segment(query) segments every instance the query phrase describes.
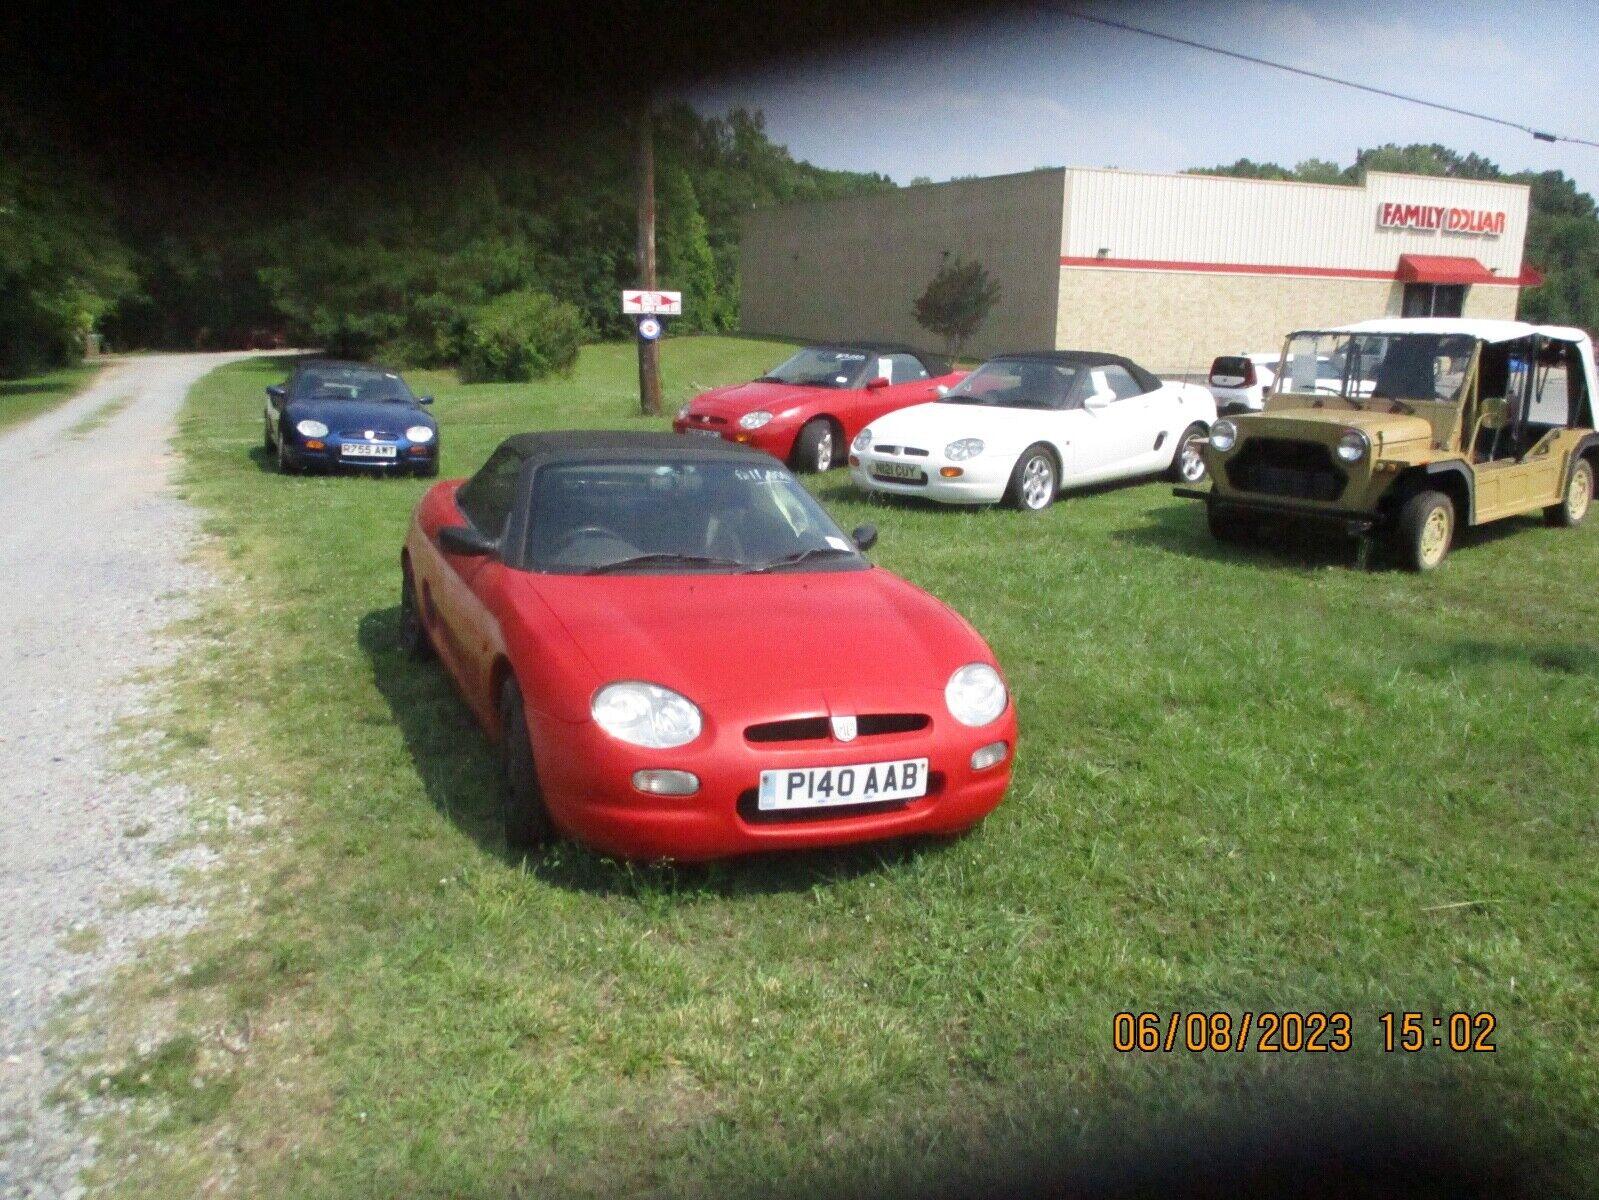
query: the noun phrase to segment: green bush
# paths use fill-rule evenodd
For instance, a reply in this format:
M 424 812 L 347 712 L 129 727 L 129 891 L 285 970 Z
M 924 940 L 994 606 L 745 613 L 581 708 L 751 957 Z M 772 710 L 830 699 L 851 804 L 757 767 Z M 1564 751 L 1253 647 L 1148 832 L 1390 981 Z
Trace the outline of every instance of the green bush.
M 587 331 L 579 309 L 540 291 L 522 290 L 501 295 L 480 307 L 472 316 L 465 333 L 460 366 L 461 377 L 468 382 L 512 381 L 518 382 L 571 373 Z

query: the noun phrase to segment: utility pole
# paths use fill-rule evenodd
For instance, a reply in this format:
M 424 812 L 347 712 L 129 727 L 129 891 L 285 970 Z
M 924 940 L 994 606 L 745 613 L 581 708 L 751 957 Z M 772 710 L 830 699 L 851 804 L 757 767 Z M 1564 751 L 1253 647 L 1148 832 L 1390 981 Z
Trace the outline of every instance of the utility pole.
M 636 162 L 638 189 L 638 224 L 636 257 L 640 288 L 650 291 L 656 289 L 655 214 L 654 164 L 651 98 L 645 97 L 639 116 Z M 645 415 L 658 415 L 661 411 L 661 391 L 658 341 L 638 336 L 639 382 L 641 412 Z

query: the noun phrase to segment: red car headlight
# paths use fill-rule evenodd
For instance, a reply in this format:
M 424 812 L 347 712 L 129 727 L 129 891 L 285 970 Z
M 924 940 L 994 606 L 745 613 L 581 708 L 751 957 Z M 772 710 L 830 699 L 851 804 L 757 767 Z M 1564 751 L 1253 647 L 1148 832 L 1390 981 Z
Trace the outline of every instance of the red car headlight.
M 699 736 L 703 727 L 702 713 L 693 702 L 671 690 L 654 684 L 636 681 L 623 681 L 604 686 L 596 692 L 591 702 L 591 714 L 596 723 L 609 735 L 629 744 L 654 749 L 671 749 L 688 744 Z

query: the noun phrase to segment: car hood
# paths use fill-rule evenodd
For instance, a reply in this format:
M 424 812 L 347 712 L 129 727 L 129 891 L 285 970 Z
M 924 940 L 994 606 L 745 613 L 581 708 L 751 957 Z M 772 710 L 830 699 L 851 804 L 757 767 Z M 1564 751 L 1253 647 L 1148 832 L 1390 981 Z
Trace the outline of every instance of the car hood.
M 751 411 L 766 410 L 775 413 L 792 406 L 812 403 L 819 398 L 834 393 L 832 389 L 768 382 L 753 381 L 712 390 L 696 397 L 689 406 L 690 412 L 733 419 Z
M 1333 441 L 1329 430 L 1355 429 L 1365 434 L 1374 446 L 1380 448 L 1419 441 L 1430 442 L 1433 433 L 1431 424 L 1423 418 L 1405 413 L 1381 413 L 1348 409 L 1303 409 L 1269 410 L 1237 421 L 1240 436 L 1308 437 L 1318 441 Z
M 916 446 L 937 453 L 951 440 L 976 436 L 997 446 L 1019 441 L 1023 445 L 1037 439 L 1044 424 L 1051 418 L 1063 415 L 1030 409 L 1004 408 L 937 402 L 931 402 L 905 408 L 878 418 L 870 426 L 874 442 Z
M 643 680 L 669 687 L 700 702 L 744 696 L 770 698 L 776 708 L 822 697 L 833 712 L 871 704 L 884 688 L 943 690 L 953 669 L 972 661 L 994 662 L 985 642 L 964 620 L 928 594 L 881 568 L 857 571 L 748 575 L 520 576 L 519 585 L 535 592 L 575 641 L 594 668 L 596 686 L 620 680 Z
M 311 418 L 321 421 L 334 431 L 367 429 L 398 432 L 411 425 L 422 424 L 436 429 L 436 421 L 418 406 L 396 403 L 312 400 L 295 400 L 288 405 L 286 414 L 291 422 Z

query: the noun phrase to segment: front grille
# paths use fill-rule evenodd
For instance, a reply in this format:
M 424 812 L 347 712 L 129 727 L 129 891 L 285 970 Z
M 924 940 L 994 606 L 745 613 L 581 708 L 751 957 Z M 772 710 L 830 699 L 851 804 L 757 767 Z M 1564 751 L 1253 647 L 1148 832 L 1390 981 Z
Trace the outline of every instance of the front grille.
M 725 417 L 703 414 L 689 414 L 688 418 L 688 422 L 711 425 L 724 425 L 728 423 Z
M 746 741 L 759 744 L 827 740 L 831 735 L 830 718 L 814 717 L 759 723 L 745 728 Z M 928 727 L 931 718 L 926 714 L 916 713 L 863 714 L 857 718 L 857 738 L 919 731 Z
M 928 777 L 928 790 L 923 797 L 896 801 L 804 809 L 761 810 L 758 805 L 758 788 L 749 788 L 739 794 L 736 803 L 736 811 L 743 822 L 752 825 L 793 824 L 820 821 L 846 819 L 856 816 L 898 812 L 936 797 L 946 784 L 943 772 L 931 771 Z
M 358 429 L 354 430 L 338 430 L 338 436 L 342 438 L 361 441 L 368 440 L 367 436 L 369 431 L 365 429 Z M 384 430 L 372 430 L 372 440 L 379 441 L 398 441 L 402 437 L 399 432 Z
M 890 444 L 874 444 L 871 450 L 882 455 L 912 457 L 929 457 L 929 451 L 923 448 Z
M 1347 484 L 1347 476 L 1334 462 L 1330 449 L 1324 444 L 1263 437 L 1248 439 L 1237 455 L 1227 462 L 1225 467 L 1230 484 L 1239 491 L 1307 500 L 1330 502 L 1339 499 Z

